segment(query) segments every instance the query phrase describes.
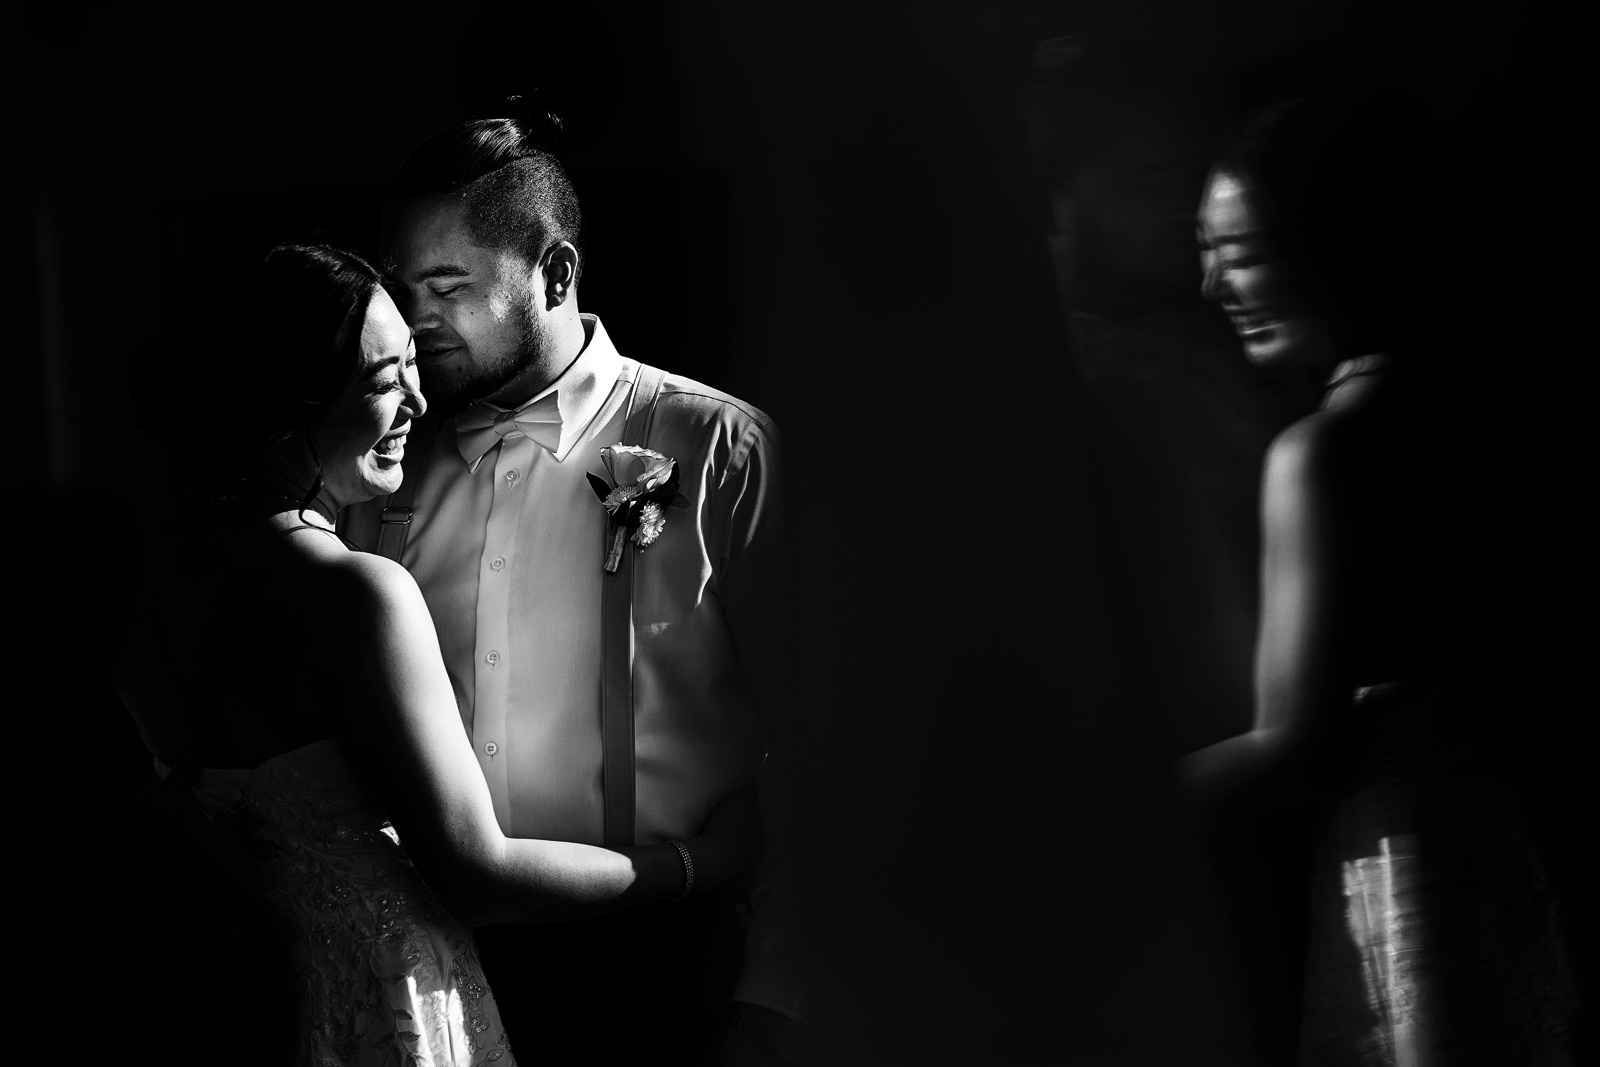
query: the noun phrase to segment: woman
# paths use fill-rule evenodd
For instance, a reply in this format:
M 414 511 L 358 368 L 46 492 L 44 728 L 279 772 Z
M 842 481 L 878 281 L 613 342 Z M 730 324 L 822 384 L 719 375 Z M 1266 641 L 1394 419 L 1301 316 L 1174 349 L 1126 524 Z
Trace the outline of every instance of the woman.
M 750 858 L 753 818 L 743 797 L 714 812 L 702 835 L 685 843 L 613 850 L 561 842 L 508 839 L 499 830 L 486 784 L 464 732 L 425 604 L 409 574 L 386 559 L 351 551 L 333 531 L 339 508 L 398 488 L 407 430 L 424 409 L 410 333 L 374 267 L 357 255 L 327 246 L 280 246 L 201 306 L 218 317 L 139 371 L 153 412 L 195 492 L 187 512 L 159 531 L 143 551 L 142 587 L 122 625 L 114 674 L 187 824 L 248 883 L 257 885 L 284 922 L 300 1001 L 295 1063 L 512 1063 L 493 997 L 485 986 L 465 923 L 555 921 L 668 898 L 729 882 Z
M 1263 490 L 1262 626 L 1258 640 L 1254 729 L 1189 757 L 1183 771 L 1215 834 L 1265 971 L 1261 1010 L 1269 1027 L 1283 1021 L 1305 975 L 1303 1025 L 1269 1035 L 1269 1058 L 1321 1064 L 1570 1063 L 1576 1004 L 1560 913 L 1534 817 L 1540 798 L 1532 768 L 1539 709 L 1520 706 L 1514 682 L 1525 666 L 1511 652 L 1528 562 L 1518 545 L 1526 515 L 1511 495 L 1519 469 L 1508 448 L 1506 378 L 1487 374 L 1505 350 L 1488 317 L 1481 280 L 1493 199 L 1475 190 L 1457 156 L 1433 140 L 1426 120 L 1386 99 L 1371 106 L 1301 103 L 1269 112 L 1223 148 L 1199 212 L 1207 294 L 1223 306 L 1253 361 L 1316 371 L 1328 381 L 1322 408 L 1281 433 L 1269 452 Z M 1303 957 L 1303 888 L 1311 873 L 1310 953 Z

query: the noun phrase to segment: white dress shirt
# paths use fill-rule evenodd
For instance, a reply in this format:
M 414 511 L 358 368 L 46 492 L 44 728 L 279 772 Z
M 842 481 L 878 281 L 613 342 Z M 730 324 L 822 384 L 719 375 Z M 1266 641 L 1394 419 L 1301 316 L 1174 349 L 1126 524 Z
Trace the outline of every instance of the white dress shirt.
M 602 844 L 601 599 L 607 516 L 584 475 L 606 476 L 599 450 L 619 441 L 639 363 L 620 356 L 596 317 L 583 314 L 586 347 L 560 379 L 528 405 L 554 392 L 562 419 L 554 453 L 519 433 L 504 438 L 473 468 L 460 452 L 454 419 L 442 423 L 425 460 L 402 561 L 417 580 L 433 615 L 458 705 L 490 789 L 499 823 L 508 836 Z M 633 687 L 636 759 L 636 841 L 646 845 L 695 835 L 715 803 L 754 778 L 764 748 L 762 700 L 778 658 L 783 545 L 773 424 L 761 411 L 685 378 L 665 378 L 647 446 L 678 460 L 683 507 L 670 508 L 659 540 L 635 556 Z M 753 973 L 775 949 L 761 921 L 761 890 L 741 998 L 795 1013 L 790 994 Z
M 606 475 L 599 450 L 619 442 L 639 363 L 620 356 L 595 315 L 581 315 L 587 341 L 577 361 L 526 407 L 554 392 L 563 425 L 554 454 L 519 433 L 503 439 L 472 467 L 459 449 L 454 418 L 442 422 L 424 462 L 402 559 L 427 599 L 459 707 L 504 832 L 511 837 L 603 843 L 600 599 L 607 517 L 584 474 Z M 666 510 L 666 529 L 645 551 L 634 548 L 634 646 L 635 838 L 642 846 L 695 835 L 719 800 L 753 779 L 762 759 L 766 715 L 782 648 L 784 548 L 774 426 L 760 411 L 706 386 L 669 375 L 661 388 L 647 446 L 678 460 L 678 490 L 687 505 Z M 781 885 L 765 880 L 752 893 L 755 911 L 737 998 L 800 1015 L 778 913 Z
M 554 391 L 563 421 L 555 453 L 518 434 L 501 441 L 472 472 L 458 448 L 453 419 L 439 427 L 416 493 L 415 510 L 402 561 L 415 576 L 431 609 L 461 712 L 491 791 L 501 828 L 510 836 L 601 843 L 603 823 L 601 724 L 601 598 L 606 515 L 584 475 L 606 476 L 599 449 L 618 442 L 638 363 L 619 356 L 596 317 L 585 315 L 586 348 L 558 381 L 529 404 Z M 697 383 L 669 376 L 661 395 L 686 394 L 697 417 L 677 420 L 659 406 L 650 445 L 678 460 L 686 508 L 670 508 L 662 537 L 636 556 L 634 686 L 637 788 L 636 840 L 643 845 L 694 835 L 715 802 L 752 778 L 762 751 L 762 721 L 751 690 L 750 666 L 767 667 L 774 650 L 753 647 L 753 663 L 743 663 L 743 648 L 771 642 L 771 604 L 759 600 L 776 575 L 754 574 L 775 547 L 773 427 L 761 412 Z

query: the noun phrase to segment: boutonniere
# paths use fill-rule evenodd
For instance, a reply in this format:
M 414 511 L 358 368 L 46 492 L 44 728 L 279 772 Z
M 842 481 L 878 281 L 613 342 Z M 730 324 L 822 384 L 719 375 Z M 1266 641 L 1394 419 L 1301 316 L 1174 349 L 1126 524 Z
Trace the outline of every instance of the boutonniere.
M 618 444 L 602 448 L 601 457 L 610 482 L 591 473 L 586 477 L 609 516 L 605 571 L 616 573 L 631 530 L 633 542 L 642 550 L 654 542 L 665 529 L 665 509 L 686 506 L 686 500 L 677 492 L 679 474 L 676 460 L 654 451 L 640 447 Z

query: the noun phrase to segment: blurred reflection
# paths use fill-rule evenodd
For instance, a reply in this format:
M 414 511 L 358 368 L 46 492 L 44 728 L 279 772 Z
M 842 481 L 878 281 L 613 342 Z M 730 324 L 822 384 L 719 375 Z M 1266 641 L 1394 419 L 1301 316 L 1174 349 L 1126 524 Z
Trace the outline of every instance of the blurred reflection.
M 1252 649 L 1256 627 L 1257 505 L 1262 456 L 1275 433 L 1311 406 L 1310 391 L 1297 375 L 1250 367 L 1224 318 L 1203 300 L 1194 215 L 1206 173 L 1210 121 L 1193 86 L 1172 73 L 1172 64 L 1112 41 L 1068 37 L 1042 42 L 1035 52 L 1035 77 L 1026 97 L 1025 118 L 1066 332 L 1103 425 L 1096 430 L 1121 548 L 1137 602 L 1135 608 L 1175 752 L 1186 752 L 1244 729 L 1249 721 Z
M 1268 110 L 1223 144 L 1200 213 L 1206 243 L 1207 291 L 1230 314 L 1253 361 L 1309 369 L 1327 380 L 1322 405 L 1273 442 L 1263 492 L 1263 613 L 1253 729 L 1188 757 L 1184 776 L 1214 835 L 1231 898 L 1250 891 L 1275 907 L 1236 921 L 1236 941 L 1259 958 L 1258 1021 L 1302 1065 L 1571 1063 L 1579 1001 L 1562 892 L 1550 861 L 1568 846 L 1538 827 L 1552 791 L 1539 768 L 1563 709 L 1529 701 L 1526 680 L 1550 669 L 1518 633 L 1540 625 L 1527 581 L 1541 532 L 1510 504 L 1524 471 L 1543 460 L 1515 430 L 1527 415 L 1508 376 L 1488 373 L 1506 350 L 1507 324 L 1478 296 L 1480 263 L 1508 262 L 1477 216 L 1496 201 L 1460 131 L 1403 88 L 1365 79 L 1336 93 Z
M 1414 973 L 1422 912 L 1418 905 L 1420 886 L 1415 839 L 1409 835 L 1380 838 L 1378 854 L 1341 863 L 1348 932 L 1358 951 L 1368 1007 L 1377 1019 L 1369 1037 L 1379 1056 L 1402 1067 L 1426 1067 L 1427 1060 L 1417 1039 L 1418 1002 L 1422 992 Z

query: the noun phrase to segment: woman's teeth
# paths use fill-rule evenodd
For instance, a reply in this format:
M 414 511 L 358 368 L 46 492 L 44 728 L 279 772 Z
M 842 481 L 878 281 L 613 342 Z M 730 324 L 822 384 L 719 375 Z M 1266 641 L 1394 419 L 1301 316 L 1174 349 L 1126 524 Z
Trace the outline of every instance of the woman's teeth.
M 402 451 L 407 435 L 403 434 L 397 436 L 384 438 L 374 447 L 374 451 L 380 454 L 390 455 Z

